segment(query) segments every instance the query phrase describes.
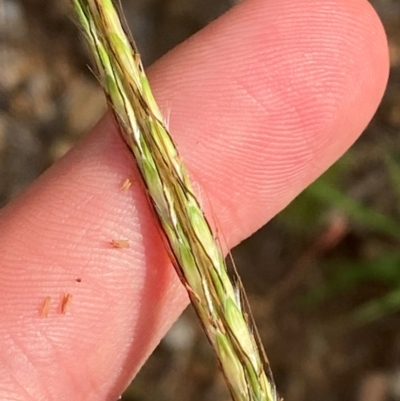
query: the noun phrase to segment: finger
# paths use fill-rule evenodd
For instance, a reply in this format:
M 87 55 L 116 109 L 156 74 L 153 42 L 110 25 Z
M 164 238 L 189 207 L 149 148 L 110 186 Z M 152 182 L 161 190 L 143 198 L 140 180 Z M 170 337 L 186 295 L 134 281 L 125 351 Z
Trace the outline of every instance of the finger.
M 363 1 L 248 0 L 171 53 L 151 70 L 152 84 L 165 112 L 170 115 L 171 131 L 206 204 L 210 203 L 219 226 L 231 246 L 261 226 L 312 181 L 350 146 L 369 121 L 382 95 L 387 77 L 387 49 L 382 27 L 369 5 Z M 133 176 L 133 186 L 129 191 L 121 189 L 124 180 L 133 175 L 132 163 L 110 120 L 106 118 L 88 138 L 1 213 L 2 228 L 0 246 L 3 262 L 0 272 L 1 337 L 0 354 L 0 399 L 112 400 L 119 394 L 187 303 L 187 298 L 169 264 L 137 176 Z M 110 239 L 126 239 L 130 242 L 130 249 L 115 249 L 110 246 Z M 63 293 L 74 295 L 67 314 L 60 313 Z M 44 300 L 51 298 L 48 318 L 43 317 Z

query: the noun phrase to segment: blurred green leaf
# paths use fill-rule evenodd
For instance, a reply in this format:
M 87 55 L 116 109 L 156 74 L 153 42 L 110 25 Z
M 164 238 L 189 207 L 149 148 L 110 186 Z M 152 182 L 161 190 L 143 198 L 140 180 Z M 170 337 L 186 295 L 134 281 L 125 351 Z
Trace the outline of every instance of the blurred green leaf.
M 400 285 L 396 289 L 379 298 L 375 299 L 364 304 L 360 307 L 355 310 L 351 315 L 349 321 L 351 321 L 355 324 L 362 324 L 371 323 L 375 321 L 379 320 L 389 315 L 400 311 Z
M 377 282 L 388 285 L 389 287 L 400 286 L 400 251 L 386 252 L 381 256 L 372 260 L 333 260 L 325 267 L 329 271 L 335 270 L 333 275 L 327 278 L 325 283 L 308 292 L 302 301 L 303 305 L 309 307 L 315 306 L 321 302 L 332 298 L 336 295 L 345 293 L 354 289 L 362 283 L 373 282 Z
M 397 208 L 400 213 L 400 164 L 396 161 L 394 155 L 389 151 L 384 154 L 385 155 L 384 159 L 386 167 L 390 180 L 393 191 L 397 199 Z
M 400 238 L 400 222 L 392 217 L 384 214 L 372 208 L 362 204 L 328 182 L 324 180 L 320 179 L 309 188 L 309 192 L 316 198 L 340 209 L 351 218 L 365 227 L 374 230 L 383 234 Z

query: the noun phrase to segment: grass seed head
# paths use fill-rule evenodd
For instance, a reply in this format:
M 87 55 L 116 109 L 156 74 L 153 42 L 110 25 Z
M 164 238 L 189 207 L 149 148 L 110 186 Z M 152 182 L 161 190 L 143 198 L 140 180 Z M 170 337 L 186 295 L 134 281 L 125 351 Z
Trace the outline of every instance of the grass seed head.
M 123 137 L 133 156 L 144 183 L 151 205 L 164 234 L 175 267 L 186 288 L 203 327 L 216 352 L 230 391 L 235 401 L 277 401 L 277 395 L 268 362 L 259 343 L 249 310 L 241 302 L 245 295 L 239 278 L 234 274 L 233 279 L 229 276 L 220 245 L 213 232 L 195 195 L 187 170 L 167 129 L 153 95 L 136 47 L 126 34 L 112 0 L 72 0 L 81 26 L 89 43 L 99 77 Z

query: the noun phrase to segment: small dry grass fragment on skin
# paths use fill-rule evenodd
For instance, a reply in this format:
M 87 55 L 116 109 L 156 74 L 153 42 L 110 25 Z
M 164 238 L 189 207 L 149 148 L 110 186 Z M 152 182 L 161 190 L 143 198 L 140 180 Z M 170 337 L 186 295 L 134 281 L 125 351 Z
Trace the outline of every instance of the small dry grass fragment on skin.
M 65 293 L 61 302 L 61 312 L 65 315 L 69 310 L 73 300 L 73 295 L 69 293 Z
M 131 188 L 132 184 L 132 183 L 131 179 L 127 178 L 124 182 L 121 188 L 123 190 L 127 190 Z
M 43 304 L 41 311 L 41 315 L 46 318 L 48 317 L 50 310 L 52 298 L 49 296 L 47 296 L 44 301 Z
M 117 240 L 114 239 L 110 241 L 110 243 L 111 247 L 117 249 L 125 249 L 130 248 L 130 245 L 129 240 L 125 239 L 121 239 Z

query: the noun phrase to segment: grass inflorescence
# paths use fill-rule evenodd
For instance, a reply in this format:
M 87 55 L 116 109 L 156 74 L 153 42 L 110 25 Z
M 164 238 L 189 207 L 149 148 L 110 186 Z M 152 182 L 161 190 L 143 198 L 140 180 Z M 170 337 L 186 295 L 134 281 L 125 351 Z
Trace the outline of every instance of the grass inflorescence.
M 209 340 L 215 351 L 234 401 L 274 401 L 278 399 L 270 368 L 248 310 L 247 303 L 239 277 L 230 278 L 221 248 L 194 193 L 187 171 L 169 134 L 160 111 L 153 96 L 136 46 L 121 22 L 120 14 L 111 0 L 71 0 L 87 40 L 96 65 L 96 70 L 124 139 L 133 155 L 158 221 L 164 234 L 174 266 L 186 289 Z

